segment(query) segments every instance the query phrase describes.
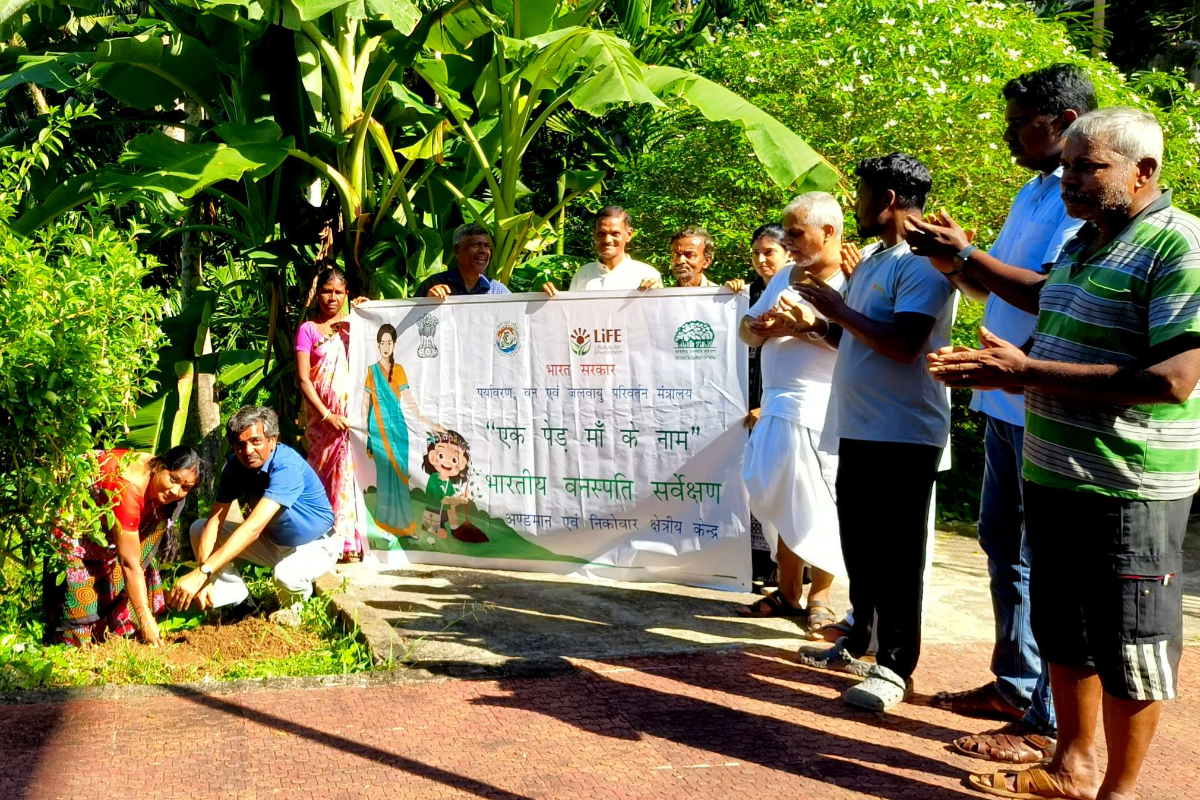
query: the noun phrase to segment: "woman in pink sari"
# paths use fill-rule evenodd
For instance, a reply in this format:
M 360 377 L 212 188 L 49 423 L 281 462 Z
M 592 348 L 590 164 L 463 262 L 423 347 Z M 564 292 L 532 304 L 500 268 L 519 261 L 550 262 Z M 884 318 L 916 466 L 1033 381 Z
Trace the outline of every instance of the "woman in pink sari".
M 306 435 L 308 442 L 308 460 L 322 481 L 334 512 L 336 533 L 344 540 L 343 562 L 361 560 L 368 547 L 364 528 L 358 524 L 355 506 L 355 481 L 349 434 L 348 407 L 350 387 L 349 364 L 349 324 L 343 313 L 347 296 L 347 282 L 344 273 L 335 267 L 320 272 L 316 282 L 316 319 L 304 322 L 297 333 L 296 362 L 300 389 L 307 401 Z

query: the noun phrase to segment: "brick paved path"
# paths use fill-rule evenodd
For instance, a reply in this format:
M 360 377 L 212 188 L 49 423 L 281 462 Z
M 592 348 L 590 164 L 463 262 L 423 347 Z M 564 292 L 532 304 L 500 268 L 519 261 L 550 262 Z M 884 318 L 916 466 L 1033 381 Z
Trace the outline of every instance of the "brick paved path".
M 634 659 L 608 664 L 582 662 L 578 670 L 546 677 L 491 681 L 445 681 L 363 688 L 329 688 L 219 696 L 182 696 L 0 707 L 0 798 L 237 798 L 342 799 L 363 798 L 633 799 L 864 798 L 936 800 L 977 797 L 960 784 L 964 773 L 987 764 L 946 751 L 950 738 L 991 726 L 930 708 L 921 701 L 885 717 L 848 712 L 836 698 L 847 679 L 797 666 L 774 651 L 742 651 Z M 1143 797 L 1164 800 L 1196 798 L 1200 746 L 1200 651 L 1185 654 L 1181 700 L 1169 705 L 1145 774 Z M 974 685 L 986 672 L 988 647 L 928 647 L 916 680 L 920 694 Z

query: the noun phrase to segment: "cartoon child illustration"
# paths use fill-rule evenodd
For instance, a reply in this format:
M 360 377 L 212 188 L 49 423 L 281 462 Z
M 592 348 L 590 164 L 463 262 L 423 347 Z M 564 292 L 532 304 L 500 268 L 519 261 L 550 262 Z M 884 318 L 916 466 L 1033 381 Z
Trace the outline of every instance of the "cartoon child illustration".
M 426 455 L 423 461 L 423 469 L 430 477 L 425 488 L 426 502 L 424 514 L 424 528 L 444 539 L 460 525 L 456 508 L 471 501 L 466 487 L 470 457 L 469 445 L 460 434 L 452 430 L 445 430 L 429 435 Z

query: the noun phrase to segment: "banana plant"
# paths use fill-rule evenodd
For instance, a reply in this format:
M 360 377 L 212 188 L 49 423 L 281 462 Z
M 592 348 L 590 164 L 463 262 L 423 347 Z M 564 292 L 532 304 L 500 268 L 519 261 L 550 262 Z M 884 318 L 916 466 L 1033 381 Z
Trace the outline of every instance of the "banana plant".
M 601 186 L 604 172 L 566 169 L 560 183 L 564 190 L 554 203 L 542 203 L 542 212 L 521 181 L 522 162 L 536 134 L 564 105 L 596 117 L 617 106 L 640 105 L 664 110 L 673 99 L 684 102 L 708 118 L 732 121 L 744 130 L 769 175 L 782 186 L 800 184 L 800 188 L 827 188 L 837 182 L 837 171 L 780 122 L 727 89 L 677 67 L 649 67 L 637 58 L 626 41 L 611 32 L 586 25 L 597 4 L 550 3 L 512 0 L 499 13 L 493 34 L 461 50 L 439 53 L 437 58 L 418 57 L 411 68 L 437 95 L 451 128 L 469 144 L 471 167 L 469 184 L 485 186 L 482 199 L 455 192 L 465 215 L 494 230 L 493 276 L 505 283 L 521 260 L 537 255 L 554 234 L 553 218 L 569 203 Z M 454 186 L 439 176 L 453 193 Z
M 0 86 L 40 85 L 56 98 L 84 92 L 103 95 L 110 107 L 159 119 L 183 97 L 203 110 L 203 119 L 189 141 L 179 142 L 152 128 L 131 140 L 118 160 L 64 181 L 12 224 L 26 234 L 95 197 L 109 203 L 153 201 L 168 216 L 202 193 L 217 199 L 222 219 L 164 231 L 170 235 L 199 228 L 247 256 L 288 236 L 315 241 L 328 229 L 330 248 L 378 294 L 397 295 L 443 263 L 447 231 L 461 219 L 473 219 L 494 231 L 493 277 L 506 282 L 516 265 L 539 254 L 554 237 L 553 219 L 570 203 L 602 186 L 604 172 L 565 166 L 556 199 L 533 197 L 522 181 L 523 161 L 537 132 L 563 108 L 598 117 L 622 105 L 661 109 L 685 103 L 711 119 L 727 119 L 742 127 L 770 176 L 780 184 L 824 188 L 836 182 L 836 171 L 788 128 L 726 89 L 676 67 L 648 67 L 614 32 L 596 27 L 597 0 L 453 0 L 426 11 L 404 0 L 161 0 L 133 23 L 93 28 L 94 36 L 0 50 Z M 329 214 L 297 202 L 299 188 L 318 180 L 325 190 Z M 31 37 L 47 26 L 31 22 L 23 31 Z

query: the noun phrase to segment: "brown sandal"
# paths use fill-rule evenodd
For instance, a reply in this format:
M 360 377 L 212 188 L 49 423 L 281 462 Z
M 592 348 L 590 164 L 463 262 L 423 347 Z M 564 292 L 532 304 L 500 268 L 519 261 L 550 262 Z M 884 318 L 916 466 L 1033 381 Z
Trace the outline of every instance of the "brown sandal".
M 1038 768 L 1032 768 L 1024 771 L 1000 771 L 990 774 L 973 774 L 968 776 L 967 783 L 974 789 L 995 796 L 1020 800 L 1069 800 L 1055 779 L 1045 770 Z M 1014 778 L 1014 789 L 1009 791 L 1007 780 L 1010 775 Z
M 952 745 L 956 751 L 966 755 L 991 761 L 1016 764 L 1033 764 L 1046 762 L 1053 756 L 1056 746 L 1056 739 L 1041 734 L 1021 722 L 1015 722 L 999 730 L 961 737 L 955 740 Z
M 959 692 L 941 692 L 932 697 L 931 706 L 966 716 L 990 718 L 1005 720 L 1020 720 L 1024 718 L 1025 711 L 1013 705 L 1001 696 L 994 683 Z
M 752 605 L 742 607 L 738 609 L 738 614 L 743 617 L 761 618 L 776 617 L 782 617 L 803 618 L 807 617 L 807 613 L 804 609 L 793 607 L 781 593 L 777 590 L 762 598 Z

